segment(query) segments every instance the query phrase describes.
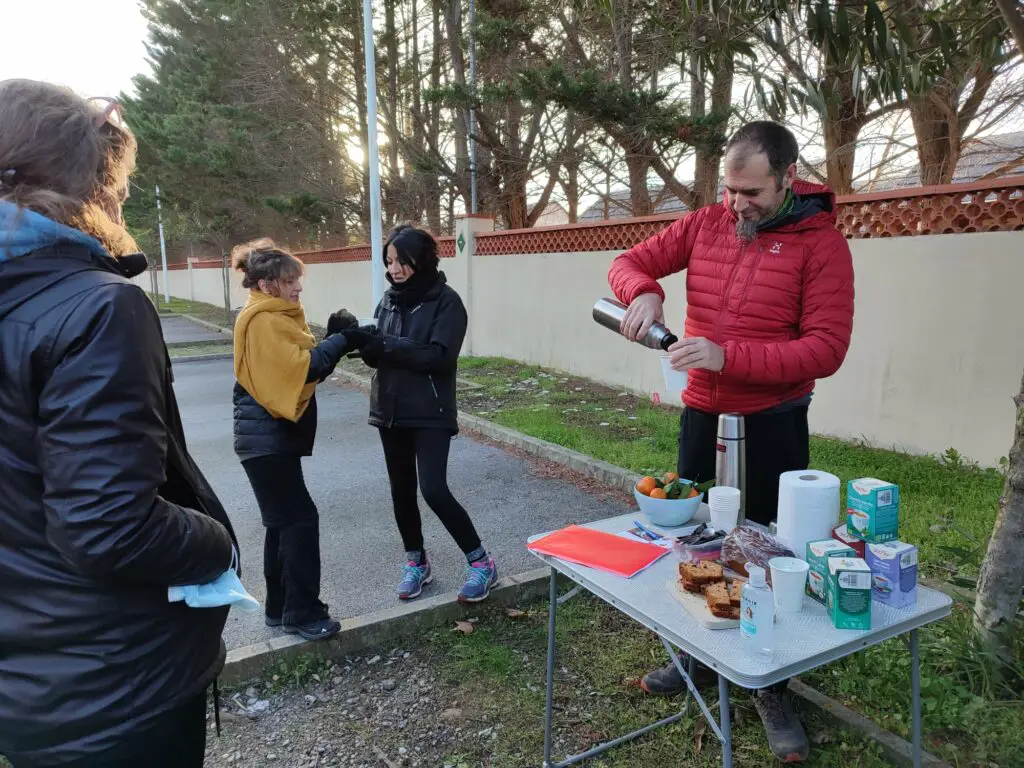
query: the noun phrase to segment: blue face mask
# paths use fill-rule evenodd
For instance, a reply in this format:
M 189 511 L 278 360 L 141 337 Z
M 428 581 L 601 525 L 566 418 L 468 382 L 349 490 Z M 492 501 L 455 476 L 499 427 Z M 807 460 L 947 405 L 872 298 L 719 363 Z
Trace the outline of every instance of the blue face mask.
M 212 582 L 205 584 L 174 587 L 168 588 L 168 602 L 185 602 L 190 608 L 210 608 L 228 606 L 233 606 L 246 613 L 254 613 L 260 610 L 260 603 L 247 592 L 234 570 L 229 570 Z
M 233 606 L 246 613 L 254 613 L 260 610 L 260 603 L 248 593 L 238 576 L 236 571 L 237 551 L 233 551 L 232 567 L 212 582 L 199 585 L 173 586 L 168 588 L 168 602 L 185 602 L 190 608 L 210 608 L 228 606 Z

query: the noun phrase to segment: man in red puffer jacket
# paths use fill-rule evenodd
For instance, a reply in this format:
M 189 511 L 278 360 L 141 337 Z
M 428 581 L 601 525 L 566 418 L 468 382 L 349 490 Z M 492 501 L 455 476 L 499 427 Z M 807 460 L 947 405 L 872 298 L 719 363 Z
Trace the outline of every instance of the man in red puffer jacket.
M 725 202 L 696 210 L 614 260 L 608 279 L 618 299 L 629 306 L 622 327 L 626 337 L 641 340 L 654 322 L 664 322 L 664 293 L 657 280 L 686 269 L 687 309 L 684 338 L 669 348 L 673 368 L 690 372 L 680 433 L 678 471 L 683 478 L 706 480 L 715 476 L 715 448 L 718 414 L 729 412 L 745 415 L 747 473 L 745 505 L 746 518 L 768 525 L 775 517 L 780 473 L 807 468 L 809 462 L 808 411 L 815 380 L 833 375 L 843 362 L 851 339 L 854 305 L 854 281 L 851 252 L 842 234 L 836 230 L 835 197 L 827 187 L 795 179 L 798 144 L 786 127 L 762 120 L 744 125 L 727 143 L 724 164 Z M 784 683 L 757 692 L 755 703 L 774 753 L 784 761 L 803 761 L 809 752 L 806 736 L 790 705 Z M 684 691 L 686 686 L 674 664 L 646 675 L 642 686 L 650 693 L 668 695 Z

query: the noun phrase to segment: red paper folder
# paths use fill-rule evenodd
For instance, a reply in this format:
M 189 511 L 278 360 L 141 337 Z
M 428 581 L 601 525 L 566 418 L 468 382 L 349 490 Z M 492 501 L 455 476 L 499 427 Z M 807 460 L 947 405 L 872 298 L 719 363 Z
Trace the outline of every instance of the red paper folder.
M 629 578 L 646 568 L 668 552 L 665 548 L 652 544 L 635 541 L 619 536 L 585 527 L 573 525 L 552 533 L 529 544 L 528 549 L 574 563 L 583 565 Z

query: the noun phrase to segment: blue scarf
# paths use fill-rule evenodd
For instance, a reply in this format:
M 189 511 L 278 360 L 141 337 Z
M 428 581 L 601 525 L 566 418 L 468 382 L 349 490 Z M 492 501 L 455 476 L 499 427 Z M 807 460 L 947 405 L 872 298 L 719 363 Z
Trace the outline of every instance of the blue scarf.
M 23 256 L 39 249 L 63 243 L 72 243 L 85 246 L 94 254 L 100 256 L 110 256 L 98 240 L 80 231 L 52 220 L 38 213 L 18 206 L 9 201 L 0 201 L 0 263 Z

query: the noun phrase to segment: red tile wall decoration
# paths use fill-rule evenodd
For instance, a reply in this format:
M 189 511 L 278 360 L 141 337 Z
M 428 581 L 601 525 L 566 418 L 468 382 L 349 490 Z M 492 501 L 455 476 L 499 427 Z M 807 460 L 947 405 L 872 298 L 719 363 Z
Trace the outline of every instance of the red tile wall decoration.
M 838 198 L 837 227 L 849 239 L 1024 230 L 1024 175 L 958 185 L 939 186 L 843 196 Z M 674 214 L 613 220 L 571 225 L 478 233 L 476 253 L 481 256 L 538 253 L 592 252 L 625 250 L 659 232 L 678 217 Z M 350 247 L 297 253 L 306 264 L 339 263 L 370 260 L 369 244 Z M 455 257 L 454 237 L 438 237 L 439 255 L 443 258 Z M 195 262 L 195 268 L 221 268 L 219 259 Z M 169 265 L 169 269 L 183 269 L 186 265 Z

